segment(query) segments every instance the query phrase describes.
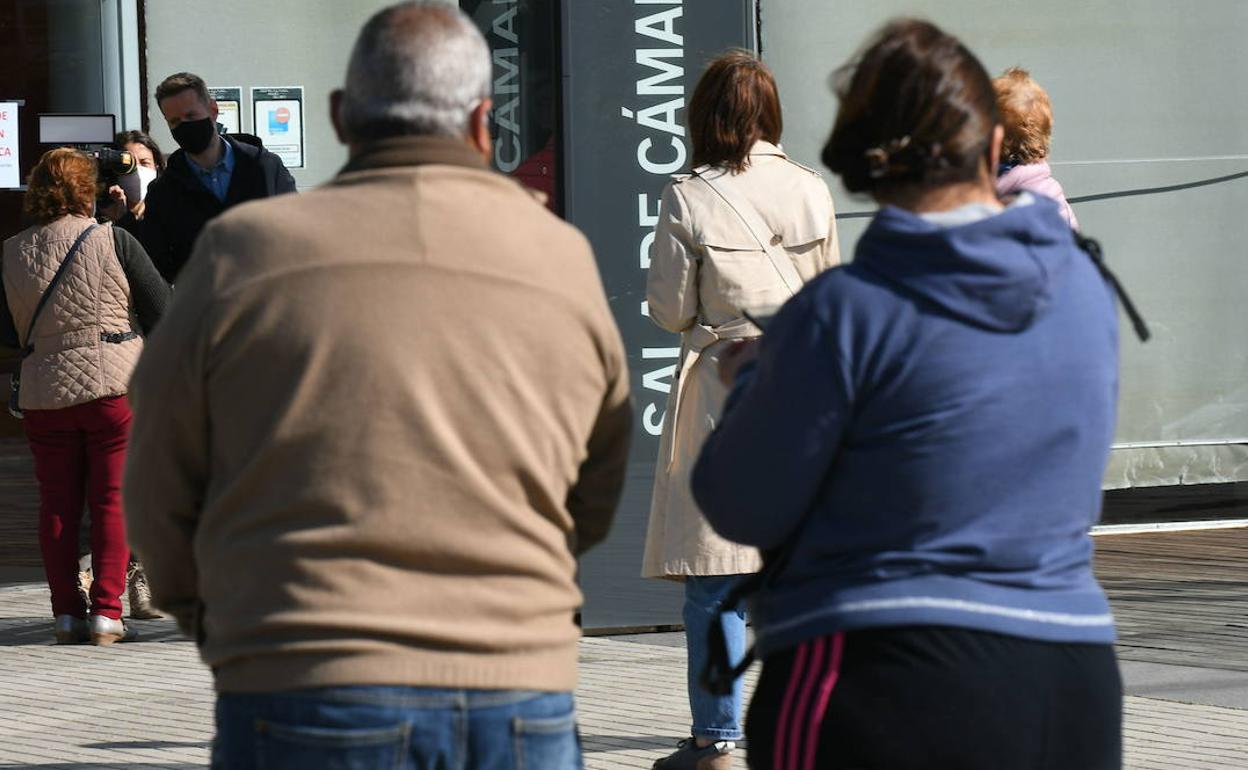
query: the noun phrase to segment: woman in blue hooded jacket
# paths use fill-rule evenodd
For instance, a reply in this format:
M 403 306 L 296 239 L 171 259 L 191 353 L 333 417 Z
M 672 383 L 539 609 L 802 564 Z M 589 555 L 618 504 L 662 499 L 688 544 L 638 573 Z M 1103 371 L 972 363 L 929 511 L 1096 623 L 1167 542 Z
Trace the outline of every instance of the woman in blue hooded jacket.
M 1120 767 L 1121 684 L 1113 651 L 1114 627 L 1107 600 L 1092 574 L 1090 528 L 1100 513 L 1101 483 L 1116 418 L 1117 328 L 1113 294 L 1051 200 L 1027 193 L 1001 201 L 993 189 L 1002 136 L 991 80 L 979 61 L 956 39 L 928 23 L 903 19 L 886 26 L 841 76 L 840 111 L 822 158 L 852 192 L 868 192 L 882 207 L 856 247 L 853 263 L 813 279 L 772 321 L 761 344 L 745 344 L 726 356 L 720 370 L 736 382 L 719 427 L 706 443 L 693 474 L 693 494 L 718 533 L 769 553 L 769 578 L 752 607 L 763 670 L 746 722 L 750 767 L 791 770 L 820 768 L 1101 770 Z

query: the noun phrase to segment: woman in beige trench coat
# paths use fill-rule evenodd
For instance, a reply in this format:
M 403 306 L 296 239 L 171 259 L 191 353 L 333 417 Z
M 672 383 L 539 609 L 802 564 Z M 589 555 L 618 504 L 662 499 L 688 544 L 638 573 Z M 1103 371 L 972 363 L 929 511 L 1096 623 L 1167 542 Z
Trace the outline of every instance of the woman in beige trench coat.
M 778 145 L 783 122 L 774 77 L 753 54 L 735 50 L 714 60 L 700 79 L 688 109 L 694 169 L 691 175 L 673 180 L 663 192 L 647 287 L 648 314 L 661 328 L 682 334 L 681 356 L 664 420 L 643 563 L 643 576 L 684 580 L 686 592 L 684 614 L 688 652 L 692 737 L 680 742 L 677 752 L 654 763 L 655 770 L 721 770 L 731 767 L 731 751 L 740 737 L 741 692 L 722 698 L 705 693 L 696 683 L 706 651 L 706 634 L 719 603 L 741 575 L 757 571 L 761 562 L 756 550 L 728 542 L 710 530 L 690 492 L 690 473 L 702 444 L 718 420 L 727 391 L 716 375 L 718 354 L 734 341 L 761 334 L 743 315 L 770 316 L 807 281 L 840 260 L 831 196 L 819 174 L 787 158 Z M 724 618 L 730 654 L 739 659 L 745 647 L 744 614 Z

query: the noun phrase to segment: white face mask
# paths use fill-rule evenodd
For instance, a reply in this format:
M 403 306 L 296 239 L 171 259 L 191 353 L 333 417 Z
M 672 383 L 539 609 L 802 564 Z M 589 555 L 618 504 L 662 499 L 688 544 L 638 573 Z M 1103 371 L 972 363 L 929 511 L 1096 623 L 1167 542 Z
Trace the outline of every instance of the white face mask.
M 145 198 L 147 189 L 150 184 L 157 176 L 156 170 L 140 165 L 134 172 L 120 176 L 119 184 L 125 193 L 128 205 L 132 206 Z

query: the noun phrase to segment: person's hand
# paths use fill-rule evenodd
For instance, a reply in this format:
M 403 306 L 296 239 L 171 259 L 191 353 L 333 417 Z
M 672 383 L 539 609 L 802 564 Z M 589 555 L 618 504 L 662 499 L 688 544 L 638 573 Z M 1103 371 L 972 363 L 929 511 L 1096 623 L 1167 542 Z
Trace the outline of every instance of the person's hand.
M 116 221 L 122 217 L 127 213 L 128 209 L 126 196 L 124 191 L 119 185 L 113 185 L 109 187 L 107 192 L 110 199 L 109 203 L 99 208 L 97 214 L 99 217 L 108 221 Z
M 734 385 L 738 373 L 743 366 L 757 359 L 759 352 L 759 338 L 734 341 L 719 355 L 718 374 L 721 382 L 730 388 Z

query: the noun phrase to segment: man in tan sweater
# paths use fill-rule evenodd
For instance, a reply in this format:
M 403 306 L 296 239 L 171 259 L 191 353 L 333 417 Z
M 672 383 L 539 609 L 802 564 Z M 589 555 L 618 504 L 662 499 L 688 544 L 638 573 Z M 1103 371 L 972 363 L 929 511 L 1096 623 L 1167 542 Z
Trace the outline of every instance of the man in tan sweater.
M 334 760 L 360 767 L 531 767 L 552 770 L 579 767 L 572 698 L 577 652 L 575 557 L 606 536 L 622 484 L 631 424 L 625 357 L 587 241 L 511 180 L 486 168 L 491 63 L 483 37 L 455 7 L 440 3 L 405 3 L 378 13 L 363 29 L 352 53 L 344 89 L 331 97 L 335 128 L 350 150 L 348 166 L 324 189 L 241 205 L 209 224 L 179 280 L 173 303 L 142 357 L 132 383 L 134 426 L 124 491 L 130 537 L 149 573 L 155 601 L 196 638 L 219 690 L 214 767 L 322 767 Z

